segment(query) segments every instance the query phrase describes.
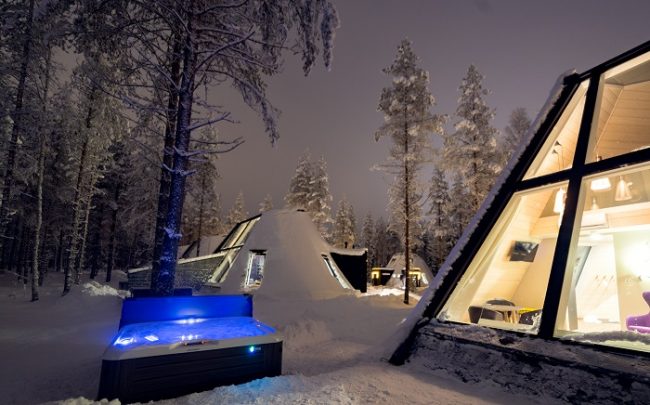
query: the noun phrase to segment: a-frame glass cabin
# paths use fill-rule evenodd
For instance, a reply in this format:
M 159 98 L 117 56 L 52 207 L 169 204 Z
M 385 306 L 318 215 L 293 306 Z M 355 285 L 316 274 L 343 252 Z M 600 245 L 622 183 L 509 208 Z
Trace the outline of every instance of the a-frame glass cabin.
M 566 76 L 560 91 L 538 128 L 509 167 L 510 172 L 497 186 L 476 221 L 472 232 L 459 242 L 437 281 L 437 287 L 423 315 L 444 322 L 479 325 L 548 339 L 575 340 L 618 351 L 650 352 L 650 46 L 649 42 L 584 73 Z

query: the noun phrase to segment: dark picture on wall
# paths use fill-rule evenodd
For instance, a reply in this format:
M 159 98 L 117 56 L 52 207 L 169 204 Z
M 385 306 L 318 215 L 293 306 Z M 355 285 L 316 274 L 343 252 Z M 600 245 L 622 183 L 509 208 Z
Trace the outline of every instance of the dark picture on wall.
M 510 261 L 533 262 L 538 248 L 538 244 L 533 242 L 519 241 L 515 241 L 510 257 Z

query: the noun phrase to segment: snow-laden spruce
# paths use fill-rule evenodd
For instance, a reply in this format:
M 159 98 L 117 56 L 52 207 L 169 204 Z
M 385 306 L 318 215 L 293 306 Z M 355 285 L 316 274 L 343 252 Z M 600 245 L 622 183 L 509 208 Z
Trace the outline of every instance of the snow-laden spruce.
M 356 239 L 356 221 L 354 211 L 352 205 L 348 202 L 345 196 L 339 201 L 334 221 L 333 234 L 331 238 L 331 242 L 334 246 L 342 248 L 351 248 L 354 246 Z
M 412 49 L 409 40 L 403 40 L 399 46 L 396 58 L 391 65 L 382 71 L 392 77 L 392 86 L 384 88 L 381 95 L 378 110 L 384 114 L 384 123 L 375 134 L 375 140 L 388 136 L 393 142 L 387 162 L 381 165 L 382 169 L 395 177 L 389 191 L 390 205 L 390 225 L 400 235 L 406 258 L 406 282 L 408 287 L 410 263 L 409 256 L 413 247 L 414 235 L 418 235 L 419 221 L 421 217 L 422 186 L 418 181 L 417 176 L 424 162 L 430 159 L 431 151 L 429 136 L 433 133 L 441 134 L 444 119 L 440 116 L 432 114 L 430 110 L 436 102 L 428 89 L 429 79 L 428 72 L 417 66 L 418 59 Z M 406 287 L 404 301 L 408 304 L 408 289 Z
M 329 190 L 329 181 L 326 162 L 323 156 L 316 163 L 312 162 L 310 153 L 307 149 L 300 158 L 293 177 L 291 178 L 289 189 L 284 199 L 287 207 L 290 208 L 303 210 L 309 214 L 312 220 L 316 225 L 324 239 L 329 240 L 329 227 L 332 222 L 331 215 L 331 205 L 332 197 Z
M 461 200 L 452 195 L 457 202 L 464 204 L 468 204 L 471 212 L 476 212 L 490 189 L 501 168 L 500 164 L 501 160 L 496 148 L 496 138 L 499 132 L 490 124 L 494 117 L 494 112 L 486 103 L 484 99 L 488 94 L 488 90 L 483 87 L 482 83 L 483 77 L 474 65 L 470 65 L 466 75 L 461 82 L 459 89 L 460 94 L 456 111 L 457 120 L 454 125 L 455 132 L 443 135 L 444 145 L 442 150 L 443 164 L 449 169 L 462 175 L 463 183 L 468 192 L 469 200 Z

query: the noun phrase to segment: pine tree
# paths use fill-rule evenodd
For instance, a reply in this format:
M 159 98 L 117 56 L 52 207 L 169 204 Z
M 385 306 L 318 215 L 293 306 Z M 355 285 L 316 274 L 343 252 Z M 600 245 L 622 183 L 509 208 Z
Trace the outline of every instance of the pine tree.
M 468 202 L 470 198 L 468 190 L 464 183 L 464 180 L 460 174 L 456 174 L 454 177 L 451 189 L 449 193 L 450 197 L 447 208 L 443 204 L 442 211 L 444 212 L 451 213 L 449 219 L 451 223 L 450 244 L 453 245 L 460 237 L 465 227 L 469 222 L 474 213 L 471 207 L 467 204 L 462 202 Z
M 451 242 L 453 238 L 453 226 L 451 219 L 453 215 L 452 208 L 452 200 L 449 193 L 449 185 L 446 179 L 444 171 L 437 165 L 434 169 L 429 191 L 429 198 L 431 205 L 428 213 L 431 219 L 427 230 L 431 237 L 428 251 L 430 263 L 428 263 L 434 274 L 437 272 L 447 256 L 451 247 Z
M 384 115 L 385 124 L 374 135 L 377 140 L 388 135 L 393 142 L 388 161 L 382 168 L 396 177 L 390 189 L 391 227 L 400 234 L 405 255 L 406 267 L 405 271 L 406 283 L 404 302 L 408 304 L 410 256 L 419 221 L 421 217 L 421 188 L 417 180 L 418 173 L 427 158 L 427 152 L 430 148 L 428 136 L 434 132 L 441 133 L 443 118 L 432 114 L 430 110 L 435 103 L 435 99 L 428 90 L 429 76 L 427 72 L 417 66 L 418 59 L 412 49 L 409 40 L 403 40 L 399 46 L 397 56 L 392 65 L 382 71 L 392 77 L 392 86 L 383 88 L 378 108 Z
M 271 194 L 267 194 L 264 199 L 260 204 L 259 212 L 262 213 L 269 211 L 273 209 L 273 203 Z
M 482 85 L 483 77 L 474 65 L 470 65 L 468 71 L 459 88 L 460 95 L 456 112 L 455 132 L 443 136 L 444 144 L 442 151 L 445 166 L 455 172 L 460 173 L 467 188 L 469 201 L 456 200 L 461 204 L 468 204 L 472 212 L 476 212 L 492 185 L 501 168 L 496 146 L 497 130 L 490 124 L 494 116 L 494 111 L 488 107 L 484 99 L 489 93 Z
M 315 165 L 312 165 L 312 178 L 310 182 L 310 190 L 307 205 L 307 211 L 323 237 L 328 240 L 328 227 L 332 220 L 330 214 L 332 197 L 329 190 L 329 184 L 328 175 L 326 169 L 326 162 L 323 156 Z
M 249 214 L 245 209 L 244 197 L 243 192 L 240 191 L 232 207 L 227 216 L 226 222 L 228 229 L 232 229 L 235 225 L 244 220 L 248 218 Z
M 216 183 L 219 178 L 216 166 L 217 154 L 211 154 L 205 153 L 202 158 L 192 161 L 190 166 L 196 172 L 188 178 L 186 197 L 183 210 L 184 214 L 183 233 L 188 236 L 188 243 L 196 241 L 197 256 L 201 255 L 201 239 L 206 235 L 218 234 L 221 227 L 221 209 L 219 197 L 216 191 Z M 198 135 L 194 141 L 204 143 L 217 138 L 212 128 L 206 128 Z
M 531 120 L 525 108 L 519 107 L 512 111 L 508 124 L 505 128 L 505 137 L 503 137 L 501 150 L 503 154 L 503 165 L 505 165 L 519 145 L 531 126 Z
M 376 246 L 374 246 L 375 236 L 375 223 L 371 213 L 368 213 L 365 218 L 362 226 L 359 244 L 360 247 L 367 249 L 367 278 L 370 279 L 370 272 L 373 266 L 376 262 Z
M 307 149 L 300 158 L 293 177 L 290 182 L 289 190 L 285 198 L 285 202 L 288 207 L 294 209 L 301 209 L 307 211 L 311 193 L 311 186 L 313 177 L 311 159 L 309 151 Z
M 339 202 L 334 221 L 334 227 L 331 240 L 334 246 L 344 248 L 352 248 L 356 239 L 355 233 L 356 222 L 352 207 L 344 196 Z
M 385 266 L 390 258 L 390 255 L 388 245 L 388 233 L 389 235 L 388 226 L 382 216 L 375 223 L 375 229 L 372 244 L 375 255 L 372 265 L 375 266 L 381 267 Z

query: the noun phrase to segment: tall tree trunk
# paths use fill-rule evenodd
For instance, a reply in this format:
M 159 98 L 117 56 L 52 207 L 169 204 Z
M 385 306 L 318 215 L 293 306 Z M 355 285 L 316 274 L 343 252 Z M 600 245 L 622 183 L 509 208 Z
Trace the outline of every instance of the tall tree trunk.
M 50 232 L 51 227 L 46 224 L 43 227 L 41 242 L 41 247 L 39 271 L 39 281 L 38 283 L 39 287 L 43 287 L 45 278 L 49 270 L 49 264 L 47 258 L 47 241 L 49 240 Z
M 114 199 L 115 205 L 112 209 L 111 221 L 110 240 L 109 238 L 108 257 L 106 275 L 106 281 L 107 283 L 111 281 L 113 267 L 114 265 L 114 255 L 115 249 L 116 231 L 117 217 L 118 207 L 117 203 L 119 199 L 120 191 L 120 187 L 118 183 L 115 188 Z
M 74 281 L 76 285 L 79 285 L 81 276 L 82 269 L 85 265 L 86 247 L 88 228 L 89 216 L 92 204 L 92 189 L 94 188 L 95 178 L 95 174 L 91 174 L 89 181 L 87 194 L 85 203 L 82 226 L 80 247 L 77 253 L 77 257 L 75 261 Z
M 161 167 L 160 182 L 156 220 L 152 266 L 151 288 L 154 289 L 154 282 L 158 277 L 165 227 L 166 216 L 168 207 L 168 202 L 171 185 L 171 175 L 169 170 L 173 165 L 173 152 L 178 105 L 178 93 L 177 88 L 180 77 L 181 55 L 181 45 L 180 34 L 176 33 L 174 36 L 171 59 L 170 76 L 174 82 L 168 86 L 167 124 L 165 130 L 163 154 L 163 161 Z
M 90 279 L 94 280 L 97 275 L 99 271 L 99 265 L 101 253 L 101 226 L 103 217 L 104 209 L 104 204 L 100 203 L 97 211 L 95 217 L 96 217 L 95 222 L 96 222 L 94 231 L 92 244 L 91 249 L 92 253 L 91 262 L 91 266 Z
M 93 107 L 96 89 L 92 87 L 89 97 L 89 105 L 85 122 L 84 138 L 79 162 L 75 192 L 73 203 L 74 205 L 73 226 L 69 240 L 69 247 L 66 259 L 64 277 L 64 287 L 62 295 L 65 295 L 70 292 L 72 281 L 71 267 L 75 266 L 79 247 L 82 210 L 82 190 L 84 182 L 86 162 L 88 155 L 88 150 L 90 138 L 90 130 L 92 127 L 92 122 L 94 111 Z
M 31 301 L 39 301 L 39 281 L 40 271 L 39 267 L 40 257 L 40 244 L 43 210 L 43 189 L 44 167 L 45 145 L 45 139 L 44 128 L 40 128 L 39 133 L 39 148 L 38 167 L 36 221 L 34 232 L 34 246 L 32 262 L 32 294 Z M 48 42 L 47 49 L 44 90 L 43 97 L 43 112 L 47 113 L 47 104 L 50 79 L 51 59 L 51 48 Z
M 5 229 L 7 222 L 7 207 L 11 195 L 14 178 L 14 174 L 19 135 L 24 132 L 24 121 L 23 100 L 25 91 L 29 65 L 31 54 L 34 7 L 34 0 L 30 0 L 25 31 L 25 40 L 23 47 L 22 57 L 15 102 L 14 106 L 13 125 L 10 140 L 7 148 L 5 160 L 6 164 L 5 172 L 3 177 L 4 183 L 0 200 L 0 252 L 6 240 Z
M 186 34 L 184 42 L 184 49 L 183 70 L 179 94 L 178 117 L 176 128 L 173 168 L 171 175 L 171 184 L 162 251 L 160 257 L 160 268 L 155 280 L 152 276 L 152 284 L 155 295 L 167 296 L 173 295 L 176 259 L 179 240 L 181 236 L 180 227 L 188 158 L 187 154 L 191 136 L 190 129 L 194 87 L 196 56 L 193 47 L 193 27 L 192 16 L 193 2 L 190 2 L 188 15 L 190 16 L 186 29 Z
M 200 252 L 202 235 L 202 231 L 204 211 L 204 203 L 205 195 L 206 179 L 205 175 L 202 175 L 201 180 L 201 191 L 199 205 L 199 219 L 198 228 L 197 251 L 197 257 L 200 256 Z
M 405 250 L 404 254 L 405 262 L 405 288 L 404 303 L 409 305 L 410 274 L 410 205 L 409 196 L 410 188 L 409 167 L 408 158 L 409 150 L 407 116 L 406 108 L 404 111 L 404 134 L 405 138 L 404 149 L 404 179 L 405 191 L 404 200 L 405 222 Z
M 72 268 L 77 254 L 80 222 L 81 222 L 81 207 L 82 203 L 80 200 L 81 189 L 83 184 L 84 170 L 89 140 L 87 133 L 82 146 L 75 191 L 73 213 L 73 226 L 69 237 L 67 254 L 66 255 L 64 273 L 64 286 L 63 295 L 66 295 L 70 290 L 72 283 Z
M 58 242 L 57 249 L 55 256 L 55 271 L 57 272 L 61 272 L 63 264 L 63 254 L 65 242 L 64 238 L 65 234 L 64 233 L 63 226 L 62 226 L 59 232 Z
M 40 253 L 39 249 L 40 245 L 40 234 L 42 225 L 43 203 L 43 187 L 45 144 L 45 138 L 42 133 L 40 135 L 38 165 L 37 201 L 36 218 L 36 223 L 34 233 L 34 245 L 32 261 L 32 271 L 31 288 L 32 292 L 31 301 L 39 301 L 39 265 Z
M 16 265 L 15 261 L 17 245 L 17 241 L 15 235 L 17 235 L 19 230 L 18 219 L 14 218 L 11 222 L 11 229 L 10 234 L 15 236 L 7 239 L 7 243 L 3 244 L 3 264 L 2 268 L 7 270 L 7 271 L 11 272 L 15 269 Z M 0 234 L 0 238 L 2 237 Z
M 20 238 L 18 242 L 19 246 L 18 248 L 17 267 L 16 271 L 17 273 L 17 278 L 20 282 L 21 279 L 25 285 L 28 282 L 25 278 L 25 268 L 26 246 L 28 237 L 27 236 L 27 225 L 23 222 L 21 227 L 21 231 Z

